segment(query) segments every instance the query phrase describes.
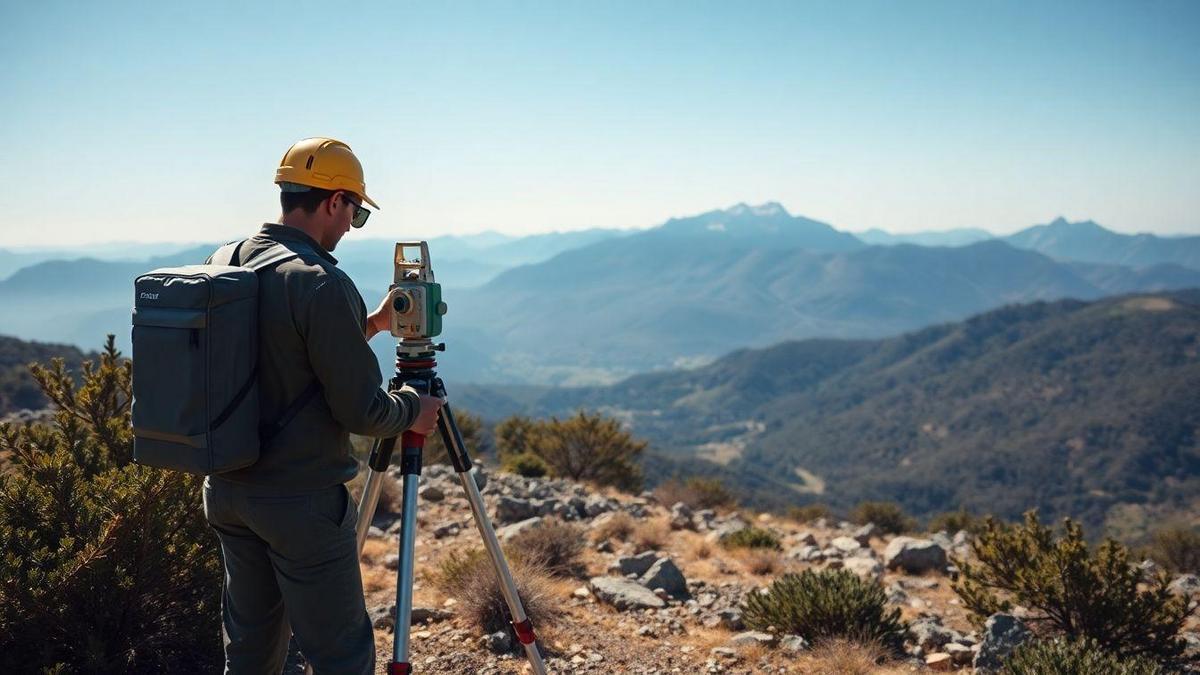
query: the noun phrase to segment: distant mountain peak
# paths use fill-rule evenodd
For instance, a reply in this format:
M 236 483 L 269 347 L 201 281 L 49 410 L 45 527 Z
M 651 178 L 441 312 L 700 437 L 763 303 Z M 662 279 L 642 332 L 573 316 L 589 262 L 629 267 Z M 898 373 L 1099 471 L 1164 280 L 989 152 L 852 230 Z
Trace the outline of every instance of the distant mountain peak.
M 1048 228 L 1061 229 L 1068 229 L 1080 231 L 1093 230 L 1107 230 L 1091 220 L 1072 222 L 1061 216 L 1059 216 L 1045 226 Z
M 776 216 L 781 215 L 790 217 L 790 215 L 782 205 L 774 201 L 755 206 L 748 205 L 744 202 L 740 202 L 732 207 L 724 211 L 727 215 L 738 216 L 752 215 L 757 216 Z

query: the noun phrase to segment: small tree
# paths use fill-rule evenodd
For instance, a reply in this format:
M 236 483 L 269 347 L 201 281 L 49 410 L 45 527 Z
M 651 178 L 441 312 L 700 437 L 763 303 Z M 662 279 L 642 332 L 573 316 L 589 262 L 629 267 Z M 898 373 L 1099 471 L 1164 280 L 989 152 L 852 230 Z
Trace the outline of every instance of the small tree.
M 502 458 L 507 455 L 515 455 L 530 452 L 534 452 L 536 443 L 542 429 L 543 425 L 527 417 L 517 415 L 506 419 L 495 427 L 495 441 L 498 454 Z
M 1161 564 L 1172 573 L 1200 573 L 1200 533 L 1186 526 L 1174 525 L 1155 531 L 1151 544 L 1146 553 L 1152 560 Z
M 646 446 L 645 442 L 636 440 L 620 426 L 618 421 L 581 410 L 568 419 L 560 420 L 556 417 L 546 421 L 533 421 L 520 417 L 513 417 L 498 425 L 496 435 L 502 458 L 527 453 L 537 455 L 545 462 L 552 476 L 613 486 L 628 491 L 639 489 L 642 482 L 641 470 L 636 463 Z
M 206 671 L 222 660 L 219 636 L 221 572 L 216 539 L 202 516 L 199 478 L 132 464 L 130 363 L 121 358 L 110 335 L 98 364 L 85 361 L 79 386 L 60 359 L 48 367 L 32 366 L 32 373 L 49 400 L 58 408 L 51 426 L 0 426 L 0 450 L 12 453 L 12 470 L 0 476 L 0 539 L 5 545 L 0 560 L 0 672 L 27 672 L 30 668 L 98 672 Z
M 975 561 L 956 560 L 962 575 L 952 587 L 980 622 L 993 613 L 1010 610 L 1015 602 L 1033 611 L 1025 620 L 1033 626 L 1074 639 L 1092 639 L 1100 648 L 1122 658 L 1146 656 L 1168 663 L 1180 658 L 1186 644 L 1178 635 L 1191 612 L 1183 599 L 1171 596 L 1166 575 L 1162 575 L 1146 590 L 1140 590 L 1141 572 L 1130 563 L 1127 549 L 1112 539 L 1106 540 L 1092 555 L 1079 525 L 1066 518 L 1062 537 L 1056 538 L 1051 529 L 1040 524 L 1035 511 L 1029 511 L 1023 525 L 1005 525 L 989 517 L 972 546 Z
M 472 458 L 487 453 L 490 448 L 481 418 L 461 409 L 454 409 L 453 414 L 466 448 Z M 439 430 L 426 437 L 423 455 L 423 462 L 427 464 L 449 464 L 449 456 Z M 396 452 L 393 456 L 393 462 L 398 464 L 400 460 L 400 453 Z
M 1153 661 L 1140 657 L 1121 659 L 1099 648 L 1092 640 L 1071 641 L 1060 639 L 1036 641 L 1021 646 L 1007 659 L 1002 672 L 1007 675 L 1165 675 L 1166 671 Z
M 681 502 L 695 509 L 711 509 L 734 506 L 736 498 L 719 479 L 693 476 L 681 482 L 675 479 L 664 482 L 655 489 L 655 495 L 660 503 L 670 506 L 677 502 Z

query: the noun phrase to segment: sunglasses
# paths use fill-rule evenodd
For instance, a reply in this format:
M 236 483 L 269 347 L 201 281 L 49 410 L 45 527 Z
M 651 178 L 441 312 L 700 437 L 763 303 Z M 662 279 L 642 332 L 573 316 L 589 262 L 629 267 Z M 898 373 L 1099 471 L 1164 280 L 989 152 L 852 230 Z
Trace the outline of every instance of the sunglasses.
M 351 223 L 352 227 L 357 228 L 363 227 L 370 215 L 370 211 L 361 205 L 350 200 L 346 193 L 342 193 L 343 200 L 354 208 L 354 212 L 352 216 Z

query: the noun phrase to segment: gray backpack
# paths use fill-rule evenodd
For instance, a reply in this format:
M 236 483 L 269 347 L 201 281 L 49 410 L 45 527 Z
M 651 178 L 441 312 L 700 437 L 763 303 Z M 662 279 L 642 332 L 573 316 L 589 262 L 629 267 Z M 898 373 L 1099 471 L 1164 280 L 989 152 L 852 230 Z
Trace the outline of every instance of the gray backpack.
M 220 247 L 208 264 L 156 269 L 136 278 L 132 324 L 134 461 L 145 465 L 200 474 L 216 474 L 248 466 L 258 460 L 260 449 L 320 390 L 315 381 L 272 425 L 262 425 L 259 416 L 258 373 L 258 272 L 299 255 L 278 242 L 243 264 L 239 259 L 240 241 Z

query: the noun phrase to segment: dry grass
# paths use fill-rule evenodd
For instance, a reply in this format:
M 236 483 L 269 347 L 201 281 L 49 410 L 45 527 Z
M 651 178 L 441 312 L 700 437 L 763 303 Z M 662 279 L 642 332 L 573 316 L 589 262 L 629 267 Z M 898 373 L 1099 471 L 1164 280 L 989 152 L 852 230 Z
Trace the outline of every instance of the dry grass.
M 385 474 L 381 477 L 382 482 L 379 500 L 375 512 L 399 513 L 402 509 L 402 491 L 399 481 L 390 475 Z M 367 472 L 361 471 L 356 477 L 346 484 L 356 504 L 361 500 L 361 496 L 365 483 Z
M 637 553 L 652 550 L 661 550 L 667 542 L 670 535 L 669 525 L 661 520 L 651 520 L 638 524 L 631 536 L 631 540 Z
M 569 578 L 582 576 L 585 570 L 581 557 L 584 547 L 584 534 L 581 528 L 558 521 L 554 521 L 542 526 L 526 530 L 516 535 L 506 546 L 509 557 L 544 569 L 552 576 Z
M 511 631 L 509 610 L 490 560 L 482 550 L 476 549 L 461 553 L 451 553 L 428 575 L 436 588 L 455 600 L 458 614 L 485 634 L 502 630 Z M 562 615 L 561 603 L 557 596 L 558 586 L 543 567 L 511 559 L 510 567 L 525 611 L 534 624 L 540 626 L 552 624 Z
M 626 512 L 617 512 L 599 525 L 593 531 L 593 537 L 596 542 L 609 541 L 627 541 L 632 534 L 636 526 L 634 519 Z
M 783 567 L 783 557 L 779 552 L 765 549 L 750 549 L 739 552 L 738 556 L 745 570 L 752 574 L 760 576 L 767 575 L 772 575 L 780 571 Z
M 824 641 L 816 645 L 811 652 L 812 662 L 805 671 L 818 675 L 872 675 L 880 672 L 886 658 L 884 650 L 874 643 L 861 643 L 839 639 Z
M 712 544 L 703 538 L 695 538 L 690 545 L 689 551 L 692 558 L 698 560 L 705 560 L 711 557 L 714 551 Z

